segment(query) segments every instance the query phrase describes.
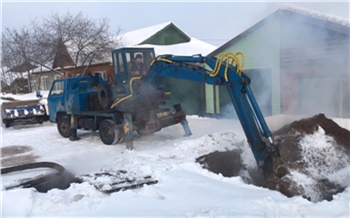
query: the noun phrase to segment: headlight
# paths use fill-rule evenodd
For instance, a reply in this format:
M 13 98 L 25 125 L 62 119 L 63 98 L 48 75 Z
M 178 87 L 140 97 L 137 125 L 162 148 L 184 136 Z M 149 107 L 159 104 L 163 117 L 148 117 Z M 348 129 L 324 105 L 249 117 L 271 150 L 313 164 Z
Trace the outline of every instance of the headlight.
M 45 110 L 41 105 L 40 107 L 40 112 L 43 113 L 45 112 Z

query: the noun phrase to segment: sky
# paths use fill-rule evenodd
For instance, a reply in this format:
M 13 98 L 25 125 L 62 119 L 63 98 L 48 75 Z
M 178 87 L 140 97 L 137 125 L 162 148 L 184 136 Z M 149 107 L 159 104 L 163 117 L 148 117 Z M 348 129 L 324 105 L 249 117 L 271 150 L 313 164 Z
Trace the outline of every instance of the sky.
M 31 2 L 27 0 L 17 1 L 6 0 L 1 2 L 1 28 L 20 28 L 23 26 L 28 26 L 33 19 L 47 16 L 53 13 L 58 13 L 62 14 L 67 12 L 76 13 L 80 11 L 87 15 L 97 19 L 104 17 L 109 19 L 112 31 L 121 28 L 122 33 L 137 29 L 171 21 L 190 36 L 197 38 L 217 46 L 220 46 L 273 12 L 286 3 L 278 2 L 190 2 L 118 2 L 114 1 L 104 2 L 57 2 L 47 2 L 41 1 Z M 288 2 L 288 3 L 322 12 L 339 16 L 349 19 L 349 12 L 350 8 L 348 0 L 340 2 Z

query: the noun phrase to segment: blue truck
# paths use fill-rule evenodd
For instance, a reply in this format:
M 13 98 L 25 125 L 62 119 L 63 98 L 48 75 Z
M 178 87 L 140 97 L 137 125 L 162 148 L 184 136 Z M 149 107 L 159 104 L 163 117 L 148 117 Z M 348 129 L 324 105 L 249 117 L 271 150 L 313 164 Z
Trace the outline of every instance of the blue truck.
M 128 66 L 132 60 L 137 55 L 143 57 L 143 62 L 144 66 L 149 65 L 154 58 L 154 52 L 153 48 L 144 48 L 140 49 L 130 48 L 125 48 L 112 51 L 115 73 L 113 82 L 105 80 L 98 74 L 94 75 L 64 78 L 55 80 L 52 86 L 48 97 L 49 117 L 51 122 L 57 123 L 58 132 L 64 137 L 74 140 L 78 139 L 77 134 L 78 129 L 98 131 L 101 141 L 105 144 L 109 145 L 114 144 L 125 138 L 125 128 L 128 127 L 130 132 L 135 131 L 142 135 L 151 134 L 164 128 L 181 122 L 186 128 L 188 136 L 190 133 L 186 120 L 186 113 L 182 109 L 180 103 L 171 108 L 166 106 L 166 102 L 168 98 L 168 93 L 158 89 L 154 89 L 146 91 L 136 98 L 131 98 L 131 96 L 139 94 L 140 88 L 145 78 L 138 76 L 135 77 L 131 75 L 132 68 Z M 125 121 L 128 116 L 130 117 L 127 127 L 124 125 Z

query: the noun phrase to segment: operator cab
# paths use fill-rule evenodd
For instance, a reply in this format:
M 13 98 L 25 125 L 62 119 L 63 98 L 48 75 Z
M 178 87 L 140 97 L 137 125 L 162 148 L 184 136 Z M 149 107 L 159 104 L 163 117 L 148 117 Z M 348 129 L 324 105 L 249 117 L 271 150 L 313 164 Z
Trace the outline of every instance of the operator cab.
M 113 66 L 115 75 L 115 84 L 119 84 L 126 83 L 132 78 L 138 76 L 146 76 L 150 66 L 150 64 L 155 57 L 153 48 L 121 48 L 112 51 L 113 62 Z

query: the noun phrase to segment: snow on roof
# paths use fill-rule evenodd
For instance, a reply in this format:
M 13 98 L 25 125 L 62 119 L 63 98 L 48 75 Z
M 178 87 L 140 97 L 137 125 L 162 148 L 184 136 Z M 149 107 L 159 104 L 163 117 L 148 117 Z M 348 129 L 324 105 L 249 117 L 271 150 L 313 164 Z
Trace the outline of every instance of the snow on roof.
M 152 45 L 150 44 L 136 45 L 132 47 L 153 47 L 155 50 L 156 55 L 166 54 L 183 55 L 188 55 L 201 54 L 205 56 L 216 49 L 217 47 L 208 43 L 205 42 L 192 37 L 191 36 L 191 40 L 189 42 L 170 45 Z
M 170 45 L 159 45 L 147 44 L 137 45 L 144 41 L 157 33 L 166 27 L 171 24 L 176 25 L 171 22 L 167 22 L 159 24 L 129 32 L 122 35 L 123 42 L 126 46 L 131 47 L 129 46 L 136 47 L 154 47 L 156 55 L 166 54 L 185 55 L 201 54 L 206 55 L 208 54 L 217 48 L 216 46 L 210 44 L 190 36 L 182 30 L 180 30 L 190 38 L 190 42 L 181 43 Z
M 293 5 L 287 4 L 280 8 L 280 10 L 284 10 L 288 11 L 305 15 L 309 16 L 326 21 L 339 24 L 348 27 L 350 27 L 350 23 L 348 19 L 334 15 L 328 14 L 322 12 L 316 11 L 309 9 Z
M 144 41 L 149 38 L 153 35 L 157 33 L 163 29 L 167 26 L 171 24 L 171 22 L 166 22 L 160 24 L 147 27 L 139 29 L 132 31 L 126 33 L 121 36 L 124 41 L 125 45 L 128 46 L 132 45 L 136 45 Z

